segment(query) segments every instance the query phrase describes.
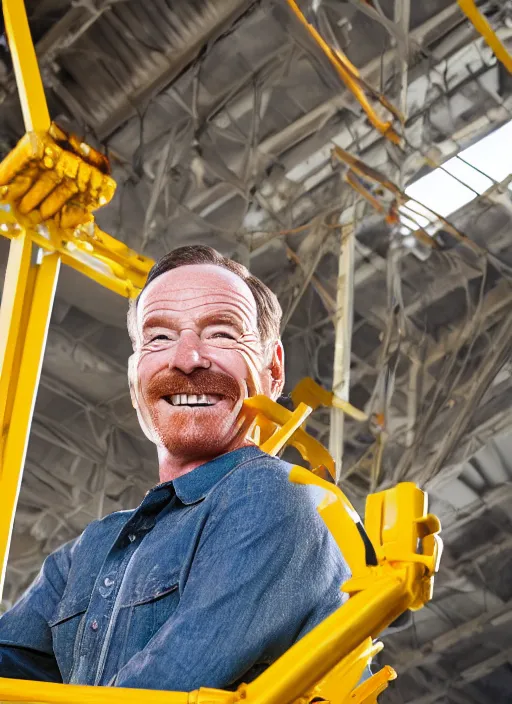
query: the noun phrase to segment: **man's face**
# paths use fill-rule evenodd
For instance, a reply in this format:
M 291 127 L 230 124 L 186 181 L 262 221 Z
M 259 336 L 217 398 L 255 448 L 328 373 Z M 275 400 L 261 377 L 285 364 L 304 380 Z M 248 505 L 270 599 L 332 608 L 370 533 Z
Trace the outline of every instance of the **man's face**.
M 148 286 L 139 300 L 137 311 L 137 339 L 134 354 L 130 361 L 130 385 L 133 399 L 142 428 L 149 439 L 176 457 L 191 459 L 213 457 L 243 444 L 247 430 L 238 419 L 244 399 L 262 393 L 275 398 L 281 393 L 283 382 L 282 349 L 280 343 L 274 343 L 271 350 L 263 348 L 258 331 L 256 303 L 251 291 L 244 281 L 230 271 L 214 265 L 201 264 L 180 267 L 161 275 Z

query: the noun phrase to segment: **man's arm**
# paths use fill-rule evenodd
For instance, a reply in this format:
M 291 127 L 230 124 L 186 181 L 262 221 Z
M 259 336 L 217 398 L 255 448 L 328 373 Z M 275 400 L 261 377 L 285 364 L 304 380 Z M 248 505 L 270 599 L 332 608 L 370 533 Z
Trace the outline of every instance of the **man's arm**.
M 51 630 L 48 624 L 63 594 L 69 570 L 70 558 L 73 543 L 68 543 L 46 559 L 37 578 L 13 608 L 0 617 L 0 677 L 4 677 L 61 683 L 61 675 L 53 653 Z
M 190 691 L 200 686 L 226 687 L 236 682 L 253 667 L 270 664 L 282 654 L 296 641 L 341 605 L 345 598 L 340 591 L 341 584 L 349 577 L 348 567 L 318 513 L 308 488 L 292 484 L 276 460 L 263 469 L 247 467 L 236 472 L 216 490 L 216 501 L 201 537 L 176 611 L 144 648 L 121 669 L 111 684 L 115 686 Z

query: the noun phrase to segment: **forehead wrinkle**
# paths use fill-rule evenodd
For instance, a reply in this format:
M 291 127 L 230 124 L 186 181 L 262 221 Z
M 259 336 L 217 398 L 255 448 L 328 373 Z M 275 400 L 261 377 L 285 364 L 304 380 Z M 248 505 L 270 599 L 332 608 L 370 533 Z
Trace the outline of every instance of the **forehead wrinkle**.
M 243 338 L 252 337 L 257 340 L 256 332 L 252 331 L 252 322 L 247 316 L 240 312 L 238 308 L 230 304 L 226 306 L 221 310 L 216 309 L 207 311 L 208 304 L 203 304 L 190 307 L 186 309 L 187 313 L 194 313 L 192 322 L 200 328 L 208 324 L 213 325 L 216 317 L 224 318 L 219 324 L 231 324 L 238 328 Z M 179 314 L 185 312 L 166 308 L 152 307 L 151 309 L 144 312 L 142 316 L 141 325 L 143 330 L 147 327 L 153 327 L 172 325 L 179 328 Z
M 241 307 L 245 308 L 252 314 L 257 314 L 257 309 L 256 302 L 251 293 L 251 299 L 239 291 L 227 289 L 223 289 L 220 291 L 212 291 L 211 287 L 199 286 L 179 288 L 179 293 L 182 301 L 188 301 L 196 299 L 208 298 L 210 302 L 212 298 L 219 299 L 234 299 Z M 163 291 L 156 295 L 157 301 L 165 300 L 172 303 L 173 299 L 172 293 L 177 290 L 173 286 L 170 291 Z M 149 291 L 147 297 L 149 298 L 148 305 L 151 306 L 151 297 L 152 291 Z M 189 293 L 188 297 L 182 295 Z M 198 291 L 205 292 L 200 294 Z
M 150 301 L 145 305 L 141 311 L 141 320 L 142 326 L 146 325 L 146 322 L 149 317 L 161 313 L 163 317 L 171 313 L 178 315 L 183 312 L 190 313 L 199 309 L 210 308 L 214 306 L 222 305 L 224 310 L 228 309 L 230 314 L 238 318 L 250 329 L 254 323 L 257 327 L 257 310 L 244 306 L 237 305 L 237 301 L 228 300 L 220 294 L 212 298 L 211 294 L 206 302 L 202 299 L 199 300 L 190 298 L 186 300 L 190 305 L 182 306 L 183 301 L 173 301 L 169 299 Z M 204 315 L 214 315 L 213 310 Z M 217 313 L 222 313 L 222 311 L 217 311 Z
M 170 314 L 179 314 L 183 312 L 188 312 L 200 309 L 211 308 L 218 303 L 210 300 L 206 303 L 200 302 L 196 303 L 185 308 L 176 308 L 169 306 L 161 307 L 159 302 L 149 306 L 142 313 L 142 320 L 145 321 L 149 316 L 161 314 L 164 317 Z M 241 318 L 245 317 L 250 318 L 245 311 L 241 310 L 231 302 L 225 302 L 222 310 L 209 311 L 200 317 L 211 317 L 215 315 L 225 315 Z

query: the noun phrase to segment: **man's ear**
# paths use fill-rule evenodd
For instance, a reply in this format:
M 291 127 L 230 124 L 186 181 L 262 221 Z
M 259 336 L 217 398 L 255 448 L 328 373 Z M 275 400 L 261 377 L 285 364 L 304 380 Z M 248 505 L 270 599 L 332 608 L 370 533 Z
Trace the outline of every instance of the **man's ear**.
M 280 339 L 275 343 L 269 367 L 271 378 L 271 396 L 273 400 L 277 400 L 282 393 L 285 381 L 284 366 L 284 350 Z

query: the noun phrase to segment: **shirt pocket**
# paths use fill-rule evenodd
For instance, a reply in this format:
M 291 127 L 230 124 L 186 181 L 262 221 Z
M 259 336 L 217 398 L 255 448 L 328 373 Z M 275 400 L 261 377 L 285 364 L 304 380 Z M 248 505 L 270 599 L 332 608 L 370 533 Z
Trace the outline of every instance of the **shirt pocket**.
M 90 597 L 85 597 L 81 599 L 71 598 L 64 596 L 57 608 L 49 623 L 52 636 L 53 649 L 64 683 L 69 683 L 72 673 L 73 665 L 76 659 L 82 636 L 85 622 L 85 615 Z
M 121 645 L 119 652 L 120 657 L 117 666 L 119 670 L 136 654 L 145 648 L 151 639 L 173 615 L 179 603 L 179 573 L 165 578 L 148 583 L 142 592 L 132 596 L 128 603 L 123 604 L 119 614 L 116 629 L 118 636 L 113 638 Z

